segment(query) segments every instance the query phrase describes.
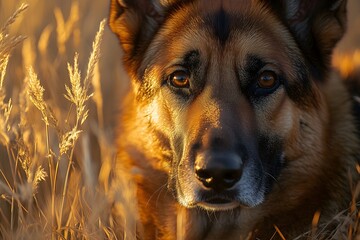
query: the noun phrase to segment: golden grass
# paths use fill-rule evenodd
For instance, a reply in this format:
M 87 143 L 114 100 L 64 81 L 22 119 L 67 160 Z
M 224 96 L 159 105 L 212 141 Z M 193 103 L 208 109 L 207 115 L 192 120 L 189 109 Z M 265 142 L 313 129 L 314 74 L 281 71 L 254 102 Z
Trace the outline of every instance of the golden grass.
M 99 29 L 94 39 L 85 75 L 81 75 L 79 54 L 75 53 L 74 61 L 67 66 L 69 83 L 64 82 L 64 99 L 68 100 L 67 108 L 57 105 L 55 101 L 49 97 L 44 82 L 35 71 L 37 54 L 46 55 L 52 28 L 47 26 L 40 36 L 37 51 L 32 43 L 21 36 L 12 36 L 9 31 L 16 19 L 28 6 L 23 3 L 6 22 L 0 33 L 0 152 L 2 160 L 0 164 L 0 239 L 101 239 L 106 238 L 113 239 L 132 238 L 135 231 L 135 211 L 133 188 L 129 183 L 118 181 L 114 178 L 113 169 L 115 158 L 115 150 L 104 126 L 102 93 L 99 70 L 100 49 L 105 27 L 105 20 L 101 21 Z M 71 17 L 65 22 L 59 8 L 55 9 L 57 25 L 57 53 L 61 58 L 65 53 L 67 42 L 72 35 L 78 18 L 79 3 L 75 1 L 71 6 Z M 22 50 L 25 78 L 9 96 L 6 88 L 7 70 L 11 53 L 20 42 L 24 42 Z M 101 160 L 96 162 L 92 151 L 93 146 L 100 146 Z M 100 112 L 90 114 L 90 108 L 96 109 Z M 89 114 L 92 122 L 88 125 Z M 101 125 L 96 124 L 100 118 Z M 95 167 L 95 162 L 101 167 Z M 95 139 L 97 143 L 91 143 Z
M 126 78 L 120 68 L 121 53 L 113 49 L 117 42 L 105 27 L 105 22 L 100 20 L 105 16 L 93 15 L 101 9 L 106 17 L 108 6 L 101 1 L 75 0 L 60 4 L 55 1 L 47 1 L 33 0 L 30 6 L 22 4 L 16 9 L 17 1 L 4 1 L 0 2 L 0 20 L 5 22 L 0 31 L 0 239 L 135 239 L 137 214 L 135 191 L 135 185 L 124 178 L 116 178 L 114 172 L 122 169 L 114 169 L 116 154 L 114 143 L 114 126 L 118 97 L 126 86 L 126 82 L 114 81 Z M 345 214 L 340 214 L 334 220 L 340 222 L 337 236 L 341 236 L 345 239 L 355 239 L 359 231 L 359 208 L 355 200 Z M 183 239 L 182 221 L 184 216 L 179 214 L 177 239 Z M 91 46 L 91 41 L 100 21 L 100 27 Z M 314 238 L 320 237 L 311 231 L 305 235 Z M 14 14 L 3 12 L 2 9 L 14 9 Z M 359 195 L 359 185 L 354 191 L 354 197 Z M 112 47 L 101 48 L 101 41 Z M 20 36 L 15 32 L 25 33 L 26 37 Z M 100 59 L 100 52 L 108 57 Z M 1 19 L 4 15 L 9 16 L 8 20 Z M 277 233 L 281 235 L 281 229 L 276 229 Z M 87 52 L 92 52 L 87 60 Z M 340 64 L 345 64 L 345 60 L 340 60 Z M 71 63 L 67 63 L 68 59 L 73 59 Z

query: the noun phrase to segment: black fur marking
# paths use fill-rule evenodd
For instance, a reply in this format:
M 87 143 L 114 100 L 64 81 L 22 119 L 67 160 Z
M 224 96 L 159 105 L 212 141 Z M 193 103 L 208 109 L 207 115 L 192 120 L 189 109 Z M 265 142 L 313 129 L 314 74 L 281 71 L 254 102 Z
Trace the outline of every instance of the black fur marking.
M 201 61 L 200 54 L 198 50 L 194 50 L 189 52 L 184 56 L 184 60 L 183 64 L 191 73 L 191 91 L 194 96 L 200 93 L 204 86 L 206 81 L 202 73 L 201 66 Z
M 265 62 L 258 57 L 253 55 L 248 55 L 247 57 L 246 64 L 244 69 L 247 75 L 247 76 L 252 77 L 256 75 L 266 64 Z
M 310 75 L 311 69 L 308 69 L 306 65 L 299 60 L 294 60 L 293 67 L 296 73 L 296 79 L 287 79 L 286 74 L 285 76 L 281 75 L 278 76 L 279 80 L 279 85 L 283 84 L 289 97 L 295 102 L 301 105 L 306 106 L 312 105 L 313 106 L 317 106 L 316 98 L 315 97 L 311 86 Z M 267 63 L 257 56 L 252 55 L 248 55 L 247 58 L 246 63 L 242 70 L 244 73 L 244 79 L 239 79 L 241 80 L 240 85 L 244 94 L 250 99 L 256 99 L 257 95 L 261 96 L 265 94 L 255 94 L 256 84 L 256 77 L 258 76 L 259 72 Z
M 258 149 L 261 161 L 262 161 L 263 169 L 266 179 L 266 191 L 268 194 L 271 190 L 273 185 L 277 180 L 280 173 L 283 168 L 284 159 L 282 159 L 283 150 L 283 146 L 280 139 L 273 137 L 271 138 L 267 136 L 261 136 L 258 141 Z
M 292 79 L 291 81 L 284 81 L 285 88 L 290 99 L 297 103 L 299 103 L 299 106 L 305 106 L 303 107 L 309 106 L 311 105 L 316 107 L 317 106 L 317 102 L 312 89 L 310 77 L 306 65 L 300 62 L 301 61 L 296 61 L 293 65 L 295 69 L 296 75 L 296 79 Z
M 184 58 L 184 62 L 183 65 L 192 72 L 196 71 L 199 67 L 200 63 L 200 55 L 199 51 L 195 50 L 192 50 L 185 54 Z
M 125 11 L 123 6 L 120 5 L 118 1 L 114 1 L 116 2 L 114 3 L 116 8 L 116 13 L 115 18 L 118 19 L 124 12 Z
M 243 76 L 240 76 L 244 79 L 238 79 L 240 80 L 240 84 L 239 84 L 243 93 L 250 99 L 253 97 L 254 87 L 256 87 L 256 82 L 254 82 L 259 72 L 266 64 L 265 62 L 258 57 L 253 55 L 248 55 L 246 60 L 246 64 L 245 65 L 241 70 Z
M 211 27 L 213 30 L 214 35 L 216 36 L 222 45 L 224 45 L 229 37 L 231 29 L 230 28 L 230 20 L 228 14 L 223 10 L 225 9 L 220 9 L 219 11 L 212 16 L 209 16 L 210 22 Z

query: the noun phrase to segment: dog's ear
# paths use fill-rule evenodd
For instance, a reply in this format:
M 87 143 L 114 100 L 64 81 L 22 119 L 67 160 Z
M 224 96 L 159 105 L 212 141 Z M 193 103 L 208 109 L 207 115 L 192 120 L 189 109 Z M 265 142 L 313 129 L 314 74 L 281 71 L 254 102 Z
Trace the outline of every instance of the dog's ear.
M 302 49 L 311 59 L 308 59 L 314 64 L 320 64 L 324 71 L 329 63 L 331 53 L 336 44 L 342 37 L 346 29 L 346 0 L 264 0 L 264 2 L 270 3 L 270 5 L 278 14 L 283 21 L 289 28 L 298 44 Z
M 166 5 L 170 4 L 170 0 L 111 0 L 109 24 L 111 29 L 118 37 L 125 54 L 125 58 L 130 59 L 136 57 L 144 50 L 163 20 L 166 9 Z

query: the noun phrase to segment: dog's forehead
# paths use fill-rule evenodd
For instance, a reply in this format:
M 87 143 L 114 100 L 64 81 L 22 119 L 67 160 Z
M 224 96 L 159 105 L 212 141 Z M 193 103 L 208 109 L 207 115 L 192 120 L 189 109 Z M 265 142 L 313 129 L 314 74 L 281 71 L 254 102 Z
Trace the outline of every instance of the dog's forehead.
M 226 12 L 230 12 L 238 10 L 247 8 L 248 7 L 252 4 L 252 1 L 246 0 L 200 0 L 199 3 L 199 7 L 206 12 L 210 12 L 219 11 L 220 9 L 225 11 Z
M 259 7 L 259 2 L 255 0 L 250 1 L 248 0 L 199 0 L 197 5 L 198 13 L 202 19 L 202 24 L 203 23 L 209 27 L 215 36 L 219 39 L 221 43 L 225 43 L 227 40 L 231 32 L 235 29 L 240 29 L 247 25 L 251 18 L 252 24 L 255 19 L 264 19 L 255 15 L 261 15 L 261 13 L 268 13 L 267 11 L 263 11 L 264 9 L 263 7 Z M 252 26 L 254 25 L 250 24 Z
M 278 47 L 281 42 L 282 44 L 283 29 L 277 20 L 273 17 L 272 12 L 257 0 L 195 0 L 190 4 L 184 5 L 184 10 L 180 11 L 174 10 L 174 12 L 161 28 L 149 50 L 144 62 L 153 62 L 153 55 L 162 52 L 162 57 L 159 59 L 164 59 L 164 65 L 176 61 L 184 56 L 189 52 L 195 50 L 199 51 L 204 57 L 210 48 L 212 53 L 217 52 L 215 55 L 221 55 L 229 49 L 234 53 L 239 51 L 244 52 L 256 53 L 259 46 L 268 49 L 266 46 L 276 43 Z M 171 47 L 171 51 L 165 51 L 164 45 Z M 261 51 L 262 55 L 269 55 L 267 51 Z
M 281 47 L 283 43 L 284 38 L 288 39 L 288 34 L 284 33 L 283 28 L 280 23 L 273 15 L 273 13 L 257 0 L 196 0 L 196 1 L 184 6 L 184 11 L 175 11 L 161 28 L 145 57 L 144 67 L 154 62 L 153 54 L 161 54 L 163 61 L 160 65 L 166 66 L 171 62 L 180 62 L 187 53 L 195 50 L 199 52 L 202 57 L 207 59 L 211 56 L 216 57 L 228 56 L 229 59 L 237 56 L 238 63 L 243 62 L 245 54 L 257 55 L 257 53 L 268 58 L 272 57 L 274 45 Z M 159 59 L 155 64 L 159 66 Z M 280 58 L 285 58 L 283 53 Z M 166 49 L 171 49 L 171 51 L 166 51 Z M 163 48 L 167 46 L 170 48 Z

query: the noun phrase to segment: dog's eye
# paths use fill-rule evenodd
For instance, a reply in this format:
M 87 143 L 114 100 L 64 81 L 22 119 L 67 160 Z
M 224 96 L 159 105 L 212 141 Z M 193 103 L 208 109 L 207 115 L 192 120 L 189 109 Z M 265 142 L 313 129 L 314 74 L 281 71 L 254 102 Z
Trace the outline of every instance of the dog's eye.
M 188 72 L 183 70 L 178 70 L 174 72 L 169 76 L 168 80 L 171 85 L 176 88 L 189 88 L 190 86 L 190 77 Z
M 258 79 L 258 86 L 263 89 L 271 89 L 275 86 L 277 85 L 278 81 L 277 75 L 274 72 L 270 71 L 265 71 L 261 73 Z
M 250 88 L 250 92 L 249 93 L 255 97 L 257 97 L 266 96 L 271 94 L 276 91 L 281 84 L 282 82 L 281 77 L 274 72 L 270 70 L 266 70 L 261 72 L 256 77 L 256 81 L 254 81 L 255 85 L 254 83 Z

